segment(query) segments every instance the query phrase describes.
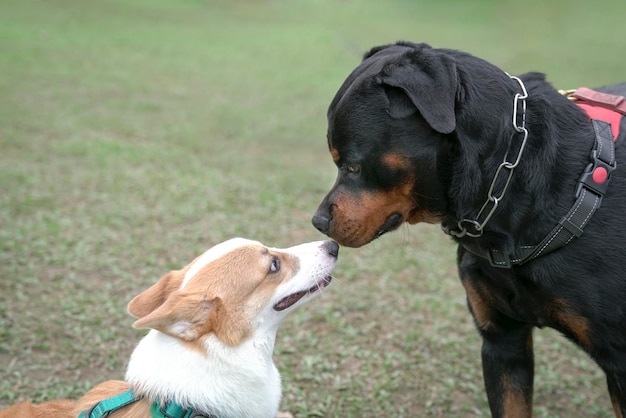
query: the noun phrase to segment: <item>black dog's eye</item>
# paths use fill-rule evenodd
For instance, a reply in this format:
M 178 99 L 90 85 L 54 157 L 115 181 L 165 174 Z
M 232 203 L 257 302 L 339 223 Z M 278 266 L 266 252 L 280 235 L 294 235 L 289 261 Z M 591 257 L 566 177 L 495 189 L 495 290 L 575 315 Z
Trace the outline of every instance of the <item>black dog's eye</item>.
M 272 273 L 277 273 L 280 269 L 280 261 L 278 257 L 272 257 L 272 261 L 271 263 L 269 272 Z
M 360 165 L 356 164 L 349 164 L 346 166 L 346 170 L 348 173 L 352 173 L 355 174 L 360 172 Z

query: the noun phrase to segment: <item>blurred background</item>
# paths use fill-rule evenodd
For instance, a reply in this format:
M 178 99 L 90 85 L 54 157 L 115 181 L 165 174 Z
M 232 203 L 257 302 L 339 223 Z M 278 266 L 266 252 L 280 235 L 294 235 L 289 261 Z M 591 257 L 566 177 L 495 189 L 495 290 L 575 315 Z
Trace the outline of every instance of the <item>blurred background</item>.
M 593 87 L 626 81 L 626 41 L 622 32 L 626 16 L 623 0 L 565 1 L 285 0 L 281 1 L 111 0 L 92 2 L 73 0 L 0 0 L 0 408 L 27 398 L 39 402 L 59 397 L 77 397 L 102 380 L 123 378 L 128 356 L 143 333 L 132 329 L 126 303 L 168 271 L 182 267 L 207 248 L 232 236 L 246 236 L 280 248 L 323 237 L 309 224 L 311 216 L 336 176 L 326 145 L 326 108 L 343 80 L 372 46 L 406 40 L 472 52 L 512 74 L 543 71 L 557 88 Z M 455 247 L 437 226 L 418 225 L 387 235 L 362 249 L 342 249 L 333 286 L 319 299 L 293 314 L 278 332 L 275 359 L 283 377 L 283 409 L 298 417 L 344 417 L 489 416 L 480 370 L 480 342 L 466 307 L 464 292 L 455 273 Z M 602 373 L 588 358 L 552 330 L 536 331 L 535 415 L 539 417 L 613 417 Z

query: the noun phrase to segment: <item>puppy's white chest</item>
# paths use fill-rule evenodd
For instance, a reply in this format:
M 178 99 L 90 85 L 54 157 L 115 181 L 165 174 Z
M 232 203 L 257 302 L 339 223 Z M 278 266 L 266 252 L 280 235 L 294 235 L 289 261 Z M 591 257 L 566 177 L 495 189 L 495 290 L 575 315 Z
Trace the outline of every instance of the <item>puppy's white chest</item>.
M 277 412 L 281 397 L 281 385 L 279 373 L 271 359 L 271 355 L 261 351 L 252 339 L 237 347 L 228 347 L 211 336 L 205 340 L 206 354 L 189 349 L 174 339 L 157 331 L 151 331 L 139 344 L 132 355 L 127 370 L 126 379 L 132 386 L 151 399 L 161 399 L 175 397 L 175 401 L 182 405 L 192 405 L 204 411 L 209 411 L 223 418 L 273 418 Z M 164 358 L 171 360 L 163 362 Z

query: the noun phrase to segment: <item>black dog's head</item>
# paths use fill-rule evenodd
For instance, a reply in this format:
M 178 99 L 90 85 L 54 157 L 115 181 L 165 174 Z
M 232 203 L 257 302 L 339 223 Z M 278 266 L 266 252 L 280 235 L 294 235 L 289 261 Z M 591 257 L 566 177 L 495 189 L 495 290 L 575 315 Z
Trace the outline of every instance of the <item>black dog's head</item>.
M 456 126 L 455 104 L 459 82 L 455 62 L 450 56 L 423 44 L 401 43 L 373 48 L 345 81 L 331 103 L 328 112 L 328 144 L 333 159 L 338 168 L 336 183 L 320 205 L 312 221 L 314 226 L 343 245 L 357 247 L 364 245 L 386 232 L 395 229 L 405 222 L 412 223 L 422 222 L 439 223 L 446 204 L 441 182 L 437 176 L 437 151 L 443 138 L 454 131 Z

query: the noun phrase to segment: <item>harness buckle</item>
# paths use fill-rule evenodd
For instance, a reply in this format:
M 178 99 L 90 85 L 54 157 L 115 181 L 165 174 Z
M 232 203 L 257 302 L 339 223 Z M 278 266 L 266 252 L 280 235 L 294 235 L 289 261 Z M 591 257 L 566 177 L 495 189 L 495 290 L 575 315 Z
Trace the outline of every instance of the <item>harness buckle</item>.
M 588 164 L 578 181 L 575 197 L 579 197 L 583 187 L 603 197 L 606 193 L 608 186 L 611 173 L 616 169 L 616 163 L 610 164 L 598 158 L 598 152 L 594 149 L 591 154 L 592 163 Z

